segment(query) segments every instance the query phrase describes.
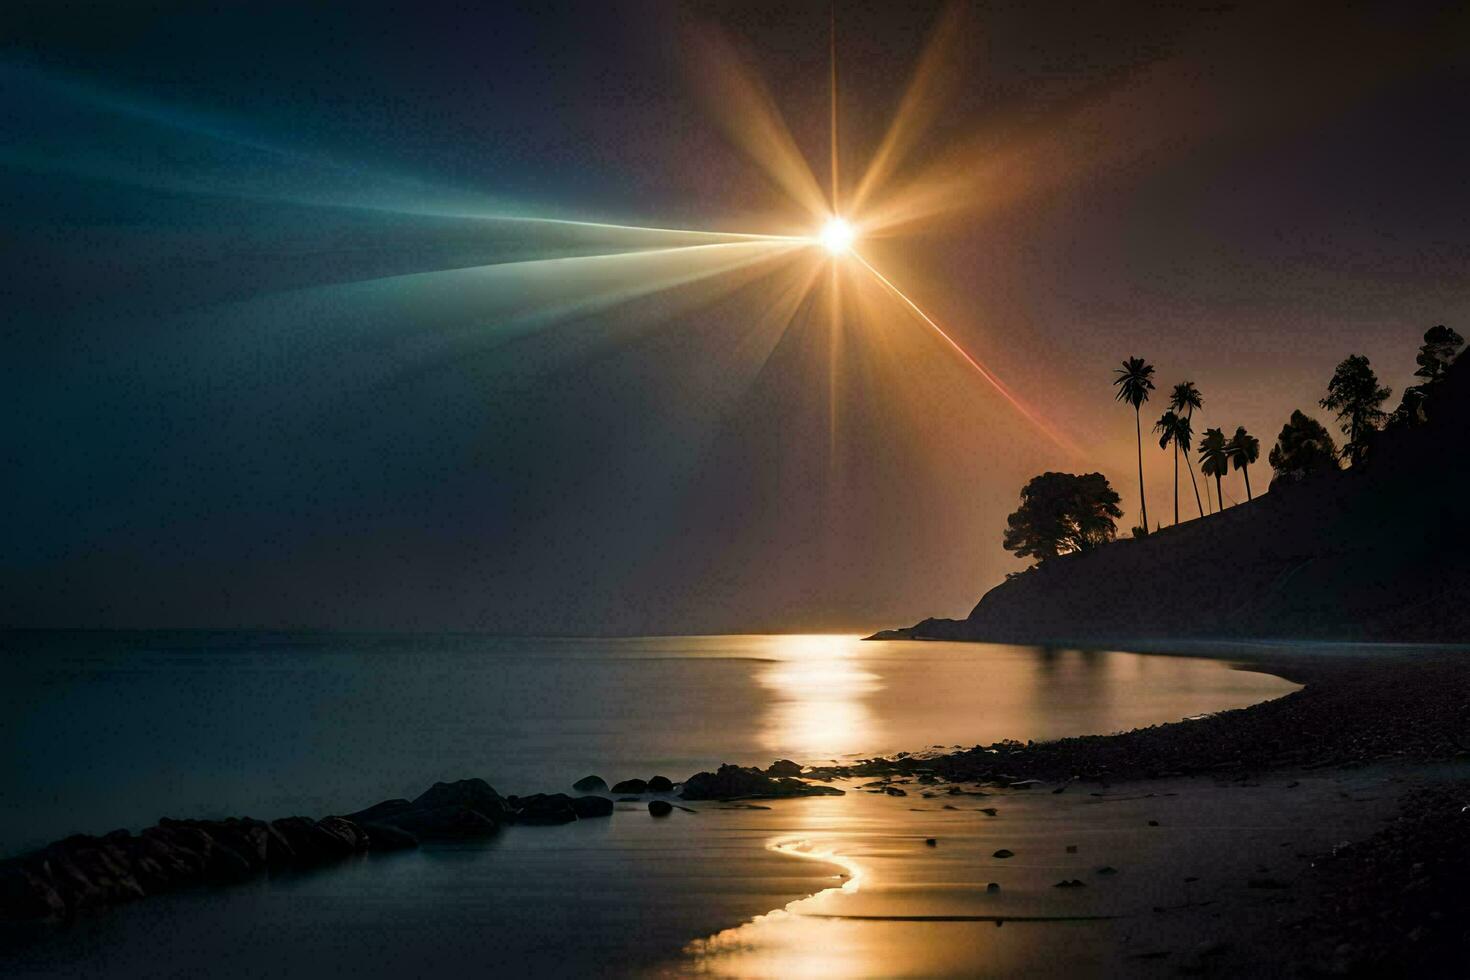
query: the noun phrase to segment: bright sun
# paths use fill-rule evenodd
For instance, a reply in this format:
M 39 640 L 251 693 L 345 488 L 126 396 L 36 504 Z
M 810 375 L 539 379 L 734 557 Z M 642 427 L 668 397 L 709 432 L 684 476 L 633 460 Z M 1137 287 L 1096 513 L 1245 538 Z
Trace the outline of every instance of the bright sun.
M 819 237 L 820 242 L 827 251 L 833 255 L 841 255 L 849 250 L 855 238 L 854 231 L 850 224 L 840 217 L 832 217 L 823 228 Z

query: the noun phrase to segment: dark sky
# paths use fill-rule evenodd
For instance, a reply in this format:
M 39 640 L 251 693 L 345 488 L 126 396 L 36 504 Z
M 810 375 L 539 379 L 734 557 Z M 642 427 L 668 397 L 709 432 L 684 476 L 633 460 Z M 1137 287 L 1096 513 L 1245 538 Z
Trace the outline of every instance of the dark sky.
M 735 108 L 709 92 L 718 75 L 702 42 L 723 36 L 760 78 L 824 187 L 828 146 L 828 4 L 336 4 L 12 3 L 0 37 L 0 291 L 3 295 L 6 505 L 0 515 L 0 624 L 23 626 L 276 626 L 581 632 L 865 628 L 961 613 L 1016 564 L 998 545 L 1023 480 L 1044 469 L 1103 470 L 1137 521 L 1132 418 L 1111 401 L 1111 368 L 1133 353 L 1156 362 L 1162 387 L 1190 377 L 1207 395 L 1202 426 L 1247 426 L 1267 448 L 1293 407 L 1313 412 L 1333 364 L 1365 352 L 1397 393 L 1428 325 L 1470 326 L 1470 13 L 1463 4 L 1233 5 L 978 4 L 957 9 L 928 128 L 875 202 L 934 187 L 939 205 L 860 246 L 959 340 L 1083 450 L 1069 455 L 1043 437 L 916 321 L 846 264 L 835 332 L 825 264 L 812 294 L 792 285 L 812 257 L 727 271 L 648 258 L 545 261 L 649 246 L 620 232 L 484 219 L 498 214 L 713 230 L 804 230 L 809 220 L 727 135 Z M 857 175 L 883 137 L 942 10 L 932 4 L 838 3 L 842 172 Z M 1150 518 L 1173 520 L 1168 455 L 1148 453 Z

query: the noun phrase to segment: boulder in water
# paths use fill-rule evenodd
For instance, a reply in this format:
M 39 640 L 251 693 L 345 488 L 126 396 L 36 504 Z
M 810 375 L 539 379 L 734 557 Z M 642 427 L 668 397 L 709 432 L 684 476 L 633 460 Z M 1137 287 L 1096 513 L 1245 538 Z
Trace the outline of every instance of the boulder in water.
M 495 820 L 499 820 L 510 812 L 504 798 L 483 779 L 471 778 L 456 781 L 452 783 L 438 782 L 414 800 L 412 805 L 416 809 L 429 809 L 453 805 L 467 806 Z
M 510 797 L 509 802 L 513 810 L 515 822 L 523 824 L 556 824 L 574 821 L 579 818 L 571 798 L 564 794 L 535 794 L 525 797 Z
M 385 818 L 379 823 L 408 833 L 421 840 L 449 840 L 490 836 L 499 831 L 500 821 L 468 806 L 455 804 L 423 809 L 417 807 Z
M 795 778 L 770 776 L 755 768 L 724 764 L 715 773 L 701 772 L 683 781 L 681 797 L 688 800 L 728 800 L 746 798 L 774 798 L 825 795 L 844 795 L 843 791 L 834 787 L 810 784 Z
M 571 806 L 579 819 L 595 818 L 611 816 L 615 809 L 613 801 L 606 797 L 589 795 L 571 798 Z
M 415 835 L 403 829 L 385 824 L 366 824 L 361 827 L 367 835 L 369 849 L 376 852 L 410 849 L 418 847 L 419 841 Z
M 642 794 L 648 790 L 648 785 L 646 781 L 636 778 L 618 782 L 611 787 L 611 792 L 619 794 Z
M 596 793 L 607 792 L 609 788 L 608 784 L 598 775 L 588 775 L 578 780 L 572 784 L 572 788 L 581 793 Z

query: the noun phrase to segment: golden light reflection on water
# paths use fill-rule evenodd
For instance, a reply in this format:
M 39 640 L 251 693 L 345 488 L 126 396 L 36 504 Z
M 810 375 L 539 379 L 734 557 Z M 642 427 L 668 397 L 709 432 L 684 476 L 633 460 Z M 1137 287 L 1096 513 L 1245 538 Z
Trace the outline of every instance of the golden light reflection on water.
M 775 754 L 792 756 L 803 762 L 836 759 L 860 746 L 885 743 L 883 721 L 867 702 L 884 688 L 880 676 L 861 664 L 859 637 L 834 635 L 770 636 L 770 663 L 756 678 L 769 695 L 761 742 Z

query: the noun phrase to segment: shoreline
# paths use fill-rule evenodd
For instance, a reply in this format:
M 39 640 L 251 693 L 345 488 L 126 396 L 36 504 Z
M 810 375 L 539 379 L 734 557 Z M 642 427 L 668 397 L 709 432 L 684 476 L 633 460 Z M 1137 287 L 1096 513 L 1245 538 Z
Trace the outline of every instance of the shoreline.
M 1303 972 L 1309 965 L 1297 946 L 1352 970 L 1389 960 L 1434 965 L 1445 950 L 1463 949 L 1411 916 L 1373 933 L 1371 943 L 1351 939 L 1376 903 L 1397 901 L 1400 892 L 1433 897 L 1447 909 L 1464 907 L 1456 877 L 1467 869 L 1434 853 L 1459 811 L 1450 803 L 1466 795 L 1455 780 L 1470 776 L 1470 673 L 1461 647 L 1306 642 L 1132 642 L 1104 646 L 1121 651 L 1215 659 L 1303 684 L 1302 689 L 1246 707 L 1125 732 L 1030 743 L 996 743 L 959 752 L 897 756 L 824 767 L 724 767 L 703 779 L 708 800 L 759 797 L 776 780 L 814 780 L 813 789 L 851 780 L 848 797 L 828 801 L 843 813 L 871 813 L 914 832 L 900 837 L 905 854 L 889 866 L 903 882 L 906 868 L 932 868 L 961 878 L 937 892 L 922 880 L 888 896 L 922 907 L 910 912 L 838 910 L 834 926 L 847 931 L 866 921 L 873 930 L 967 928 L 962 923 L 1083 929 L 1076 907 L 1106 894 L 1092 867 L 1051 865 L 1004 889 L 1004 912 L 982 905 L 957 912 L 922 908 L 936 897 L 987 902 L 965 890 L 996 873 L 985 851 L 960 851 L 958 842 L 1008 826 L 1024 835 L 1027 827 L 983 814 L 986 808 L 1035 813 L 1042 825 L 1057 813 L 1119 813 L 1143 800 L 1176 796 L 1171 803 L 1186 822 L 1215 811 L 1226 797 L 1299 806 L 1301 785 L 1324 787 L 1300 820 L 1342 828 L 1338 839 L 1308 843 L 1288 884 L 1298 908 L 1279 973 Z M 1264 968 L 1248 949 L 1190 952 L 1212 926 L 1205 918 L 1179 912 L 1157 935 L 1169 935 L 1169 951 L 1144 950 L 1172 969 L 1187 959 L 1191 970 Z M 1259 920 L 1264 898 L 1283 899 L 1276 886 L 1251 886 L 1243 863 L 1213 902 L 1208 918 L 1263 938 L 1286 926 Z M 1200 853 L 1151 830 L 1141 832 L 1157 853 L 1135 855 L 1124 871 L 1132 887 L 1161 890 L 1167 875 L 1146 869 Z M 856 877 L 799 898 L 773 912 L 800 906 L 800 919 L 815 919 L 833 899 L 857 891 Z M 1382 806 L 1345 802 L 1363 773 L 1383 774 Z M 1275 867 L 1276 848 L 1297 837 L 1250 843 L 1249 861 Z M 1420 820 L 1388 819 L 1401 799 L 1431 801 Z M 1410 858 L 1366 877 L 1354 869 L 1376 866 L 1383 848 Z M 777 810 L 808 820 L 818 801 L 783 802 Z M 535 802 L 561 813 L 565 799 L 554 793 Z M 1129 905 L 1126 920 L 1136 925 L 1153 913 Z M 789 858 L 829 859 L 774 847 Z M 838 867 L 866 869 L 862 856 Z M 1113 806 L 1082 810 L 1090 798 Z M 1022 864 L 1002 865 L 1014 876 Z M 1074 861 L 1060 852 L 1052 863 Z M 1040 882 L 1037 874 L 1064 879 Z

